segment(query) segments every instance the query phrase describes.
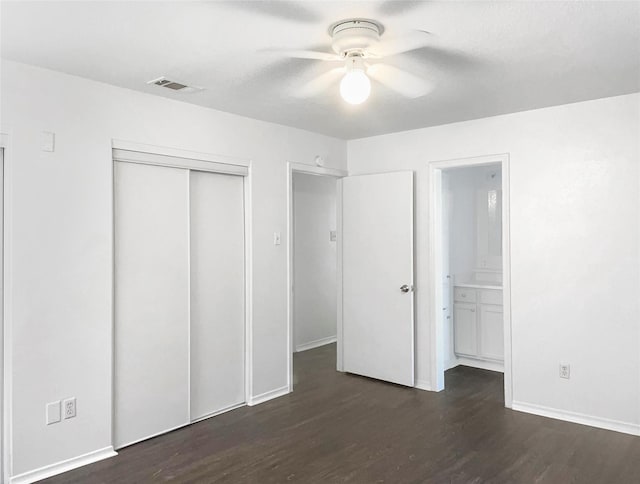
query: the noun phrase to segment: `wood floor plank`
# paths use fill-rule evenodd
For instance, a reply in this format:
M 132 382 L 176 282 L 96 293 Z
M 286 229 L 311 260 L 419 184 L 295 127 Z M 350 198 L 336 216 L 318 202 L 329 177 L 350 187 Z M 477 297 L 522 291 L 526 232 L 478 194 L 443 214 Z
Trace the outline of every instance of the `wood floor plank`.
M 504 409 L 502 374 L 459 366 L 446 372 L 446 390 L 439 393 L 428 392 L 335 372 L 335 344 L 295 354 L 295 391 L 291 394 L 254 407 L 245 407 L 121 450 L 118 456 L 42 481 L 50 484 L 67 483 L 156 483 L 160 482 L 197 483 L 303 483 L 486 484 L 527 483 L 640 484 L 640 438 Z

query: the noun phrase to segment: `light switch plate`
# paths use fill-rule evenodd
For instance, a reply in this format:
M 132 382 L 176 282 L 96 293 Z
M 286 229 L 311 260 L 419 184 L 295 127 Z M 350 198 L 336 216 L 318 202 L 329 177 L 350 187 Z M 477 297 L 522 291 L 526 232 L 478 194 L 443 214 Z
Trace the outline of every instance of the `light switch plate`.
M 48 403 L 46 406 L 46 424 L 49 425 L 60 422 L 61 420 L 61 401 L 60 400 Z
M 281 245 L 281 236 L 280 232 L 274 232 L 274 234 L 273 241 L 274 245 Z
M 330 232 L 330 241 L 333 242 L 337 241 L 337 231 L 333 230 L 331 231 Z
M 45 152 L 55 152 L 55 134 L 52 132 L 43 131 L 41 139 L 41 150 Z

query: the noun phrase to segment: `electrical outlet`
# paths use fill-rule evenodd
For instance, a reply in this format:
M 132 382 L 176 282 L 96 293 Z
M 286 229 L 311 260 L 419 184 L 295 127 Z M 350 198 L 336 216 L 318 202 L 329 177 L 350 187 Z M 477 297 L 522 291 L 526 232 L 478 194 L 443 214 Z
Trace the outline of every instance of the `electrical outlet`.
M 569 379 L 570 379 L 570 364 L 566 363 L 560 363 L 559 368 L 559 374 L 560 378 Z
M 47 152 L 55 152 L 55 134 L 51 132 L 43 131 L 41 135 L 41 150 Z
M 63 401 L 64 418 L 67 419 L 76 417 L 76 399 L 74 398 L 68 398 Z
M 48 403 L 46 406 L 46 424 L 49 425 L 60 422 L 61 420 L 61 404 L 60 400 Z

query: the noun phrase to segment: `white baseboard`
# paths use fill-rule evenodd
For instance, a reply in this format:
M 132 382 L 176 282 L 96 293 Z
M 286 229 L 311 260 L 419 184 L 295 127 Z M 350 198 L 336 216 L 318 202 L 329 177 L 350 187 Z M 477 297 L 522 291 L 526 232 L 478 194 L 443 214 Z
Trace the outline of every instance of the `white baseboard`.
M 512 409 L 518 411 L 536 415 L 565 421 L 589 426 L 639 436 L 640 436 L 640 424 L 636 424 L 609 419 L 587 415 L 580 413 L 552 408 L 535 404 L 513 401 Z
M 270 391 L 264 393 L 250 398 L 247 404 L 249 406 L 254 406 L 268 401 L 285 395 L 290 393 L 289 386 L 287 385 L 280 388 Z
M 417 379 L 416 378 L 414 387 L 421 390 L 429 391 L 433 391 L 431 384 L 429 381 L 421 380 Z
M 455 367 L 459 365 L 460 364 L 457 358 L 453 359 L 445 361 L 444 367 L 445 371 L 446 371 Z
M 117 455 L 112 446 L 110 446 L 89 453 L 30 471 L 11 477 L 11 484 L 29 484 L 53 476 Z
M 331 336 L 329 337 L 323 338 L 306 343 L 300 344 L 295 346 L 295 352 L 299 352 L 308 350 L 312 349 L 329 344 L 335 343 L 337 340 L 337 336 Z
M 477 360 L 472 358 L 458 357 L 457 364 L 486 370 L 494 371 L 504 373 L 504 364 L 502 363 L 484 360 Z

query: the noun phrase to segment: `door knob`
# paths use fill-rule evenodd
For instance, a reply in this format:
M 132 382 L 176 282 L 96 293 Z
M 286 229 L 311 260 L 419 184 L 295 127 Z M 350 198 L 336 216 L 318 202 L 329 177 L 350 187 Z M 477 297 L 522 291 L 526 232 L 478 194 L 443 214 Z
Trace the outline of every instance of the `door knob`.
M 407 293 L 413 290 L 412 286 L 405 284 L 400 287 L 401 292 L 406 293 Z

